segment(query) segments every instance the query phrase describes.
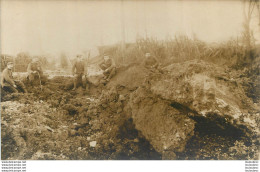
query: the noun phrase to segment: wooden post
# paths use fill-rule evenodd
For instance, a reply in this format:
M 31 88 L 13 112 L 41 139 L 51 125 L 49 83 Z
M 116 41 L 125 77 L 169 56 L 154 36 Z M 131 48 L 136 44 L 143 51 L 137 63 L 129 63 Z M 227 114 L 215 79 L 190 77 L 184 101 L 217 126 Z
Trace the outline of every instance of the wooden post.
M 13 57 L 13 64 L 14 68 L 13 66 L 13 72 L 15 72 L 15 57 Z
M 122 36 L 121 45 L 122 56 L 122 60 L 124 63 L 125 53 L 125 47 L 126 49 L 125 44 L 125 24 L 124 19 L 125 21 L 124 16 L 124 0 L 121 0 L 121 32 Z
M 258 0 L 257 6 L 258 14 L 258 28 L 257 32 L 260 32 L 260 0 Z M 256 38 L 258 39 L 257 42 L 257 47 L 259 47 L 260 43 L 260 38 Z
M 135 14 L 135 20 L 136 24 L 135 22 L 136 26 L 136 39 L 137 41 L 140 37 L 139 32 L 139 16 L 140 18 L 139 8 L 138 3 L 137 5 L 138 0 L 135 0 L 135 11 L 136 9 Z
M 145 30 L 145 34 L 146 40 L 148 36 L 147 31 L 147 18 L 146 7 L 146 3 L 144 0 L 143 4 L 144 2 L 144 18 L 145 22 L 144 20 Z

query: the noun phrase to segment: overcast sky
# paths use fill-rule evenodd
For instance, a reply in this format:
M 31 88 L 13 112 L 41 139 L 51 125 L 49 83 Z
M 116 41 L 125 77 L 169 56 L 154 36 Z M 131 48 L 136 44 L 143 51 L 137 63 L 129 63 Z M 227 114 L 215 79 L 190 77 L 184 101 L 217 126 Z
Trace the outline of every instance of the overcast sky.
M 197 2 L 187 1 L 148 1 L 144 2 L 140 1 L 127 1 L 122 5 L 120 1 L 99 2 L 87 1 L 1 1 L 1 53 L 15 55 L 22 51 L 32 54 L 58 54 L 63 51 L 72 55 L 85 50 L 94 46 L 111 44 L 119 42 L 122 38 L 122 10 L 124 15 L 125 31 L 126 42 L 131 42 L 135 41 L 137 35 L 144 36 L 146 35 L 164 39 L 166 35 L 185 34 L 189 36 L 195 35 L 200 39 L 210 42 L 228 40 L 231 36 L 236 37 L 241 32 L 242 26 L 242 3 L 239 1 L 201 1 Z

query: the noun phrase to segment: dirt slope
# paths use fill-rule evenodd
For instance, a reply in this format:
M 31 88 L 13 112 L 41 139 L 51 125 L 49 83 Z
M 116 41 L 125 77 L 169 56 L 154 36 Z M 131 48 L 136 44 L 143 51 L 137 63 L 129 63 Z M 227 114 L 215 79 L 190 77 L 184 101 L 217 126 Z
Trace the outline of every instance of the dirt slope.
M 71 84 L 72 80 L 65 77 L 57 77 L 46 81 L 43 91 L 38 87 L 29 87 L 29 94 L 12 94 L 1 97 L 2 101 L 1 112 L 2 140 L 2 159 L 163 159 L 254 159 L 258 157 L 259 111 L 254 103 L 247 95 L 247 88 L 241 82 L 242 78 L 238 78 L 238 72 L 201 61 L 190 61 L 183 63 L 173 64 L 159 70 L 149 70 L 140 65 L 135 64 L 119 68 L 115 77 L 103 88 L 91 85 L 89 93 L 79 88 L 75 91 L 69 90 L 67 86 Z

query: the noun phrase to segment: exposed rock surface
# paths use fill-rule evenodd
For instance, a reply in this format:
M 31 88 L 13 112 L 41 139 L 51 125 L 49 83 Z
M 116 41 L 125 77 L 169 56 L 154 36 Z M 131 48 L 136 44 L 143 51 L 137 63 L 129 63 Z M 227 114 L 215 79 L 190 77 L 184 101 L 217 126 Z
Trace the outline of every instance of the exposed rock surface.
M 135 126 L 137 130 L 141 131 L 147 140 L 149 140 L 156 150 L 164 155 L 164 153 L 168 151 L 177 152 L 182 152 L 185 148 L 186 142 L 193 134 L 195 123 L 194 121 L 174 108 L 170 106 L 170 103 L 166 101 L 161 99 L 157 96 L 155 96 L 150 92 L 144 88 L 138 88 L 131 96 L 130 103 L 132 115 Z
M 216 114 L 224 118 L 228 122 L 240 124 L 243 124 L 249 127 L 256 127 L 256 108 L 251 99 L 247 97 L 242 87 L 229 73 L 225 71 L 225 68 L 221 67 L 201 61 L 187 61 L 189 62 L 174 64 L 165 68 L 166 71 L 164 75 L 152 76 L 150 83 L 150 89 L 152 93 L 166 100 L 171 101 L 173 105 L 178 106 L 178 104 L 191 110 L 196 112 L 196 115 L 200 115 L 206 117 L 211 114 Z M 249 119 L 247 121 L 243 119 Z
M 194 133 L 195 123 L 199 126 L 202 125 L 212 125 L 212 128 L 215 128 L 215 132 L 221 135 L 231 136 L 235 138 L 245 137 L 246 140 L 259 136 L 259 110 L 253 103 L 251 99 L 247 97 L 241 84 L 239 84 L 225 68 L 202 61 L 195 60 L 182 63 L 173 64 L 162 69 L 148 74 L 148 76 L 142 84 L 142 88 L 139 87 L 136 91 L 131 94 L 130 105 L 133 119 L 136 127 L 154 147 L 156 150 L 164 155 L 164 151 L 181 152 L 185 149 L 186 143 Z M 175 154 L 171 154 L 168 158 L 173 159 Z

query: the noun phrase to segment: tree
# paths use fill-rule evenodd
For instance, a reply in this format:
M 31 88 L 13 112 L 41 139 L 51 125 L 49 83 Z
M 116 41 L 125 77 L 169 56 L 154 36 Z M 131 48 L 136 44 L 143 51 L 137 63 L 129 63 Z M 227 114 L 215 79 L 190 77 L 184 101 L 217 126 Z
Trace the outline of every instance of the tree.
M 27 52 L 21 52 L 19 53 L 18 53 L 14 61 L 14 71 L 17 72 L 23 72 L 27 71 L 27 67 L 29 63 L 30 63 L 32 59 L 31 55 Z
M 252 30 L 251 32 L 250 24 L 255 7 L 258 7 L 259 9 L 259 0 L 245 0 L 243 1 L 244 5 L 243 11 L 244 15 L 243 32 L 243 40 L 247 48 L 247 49 L 251 49 L 254 42 L 254 38 Z
M 257 6 L 258 14 L 258 18 L 259 22 L 258 25 L 260 28 L 260 1 L 258 1 Z

